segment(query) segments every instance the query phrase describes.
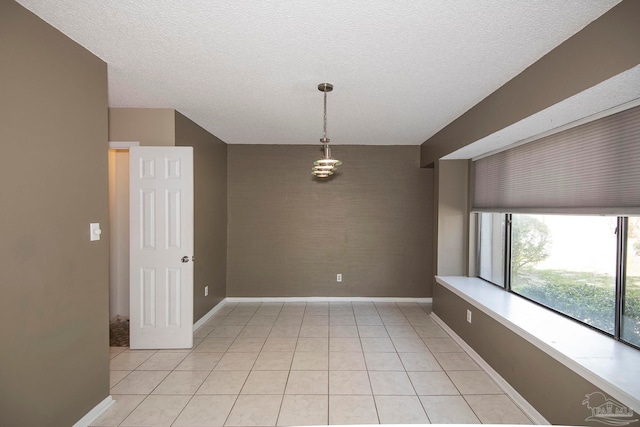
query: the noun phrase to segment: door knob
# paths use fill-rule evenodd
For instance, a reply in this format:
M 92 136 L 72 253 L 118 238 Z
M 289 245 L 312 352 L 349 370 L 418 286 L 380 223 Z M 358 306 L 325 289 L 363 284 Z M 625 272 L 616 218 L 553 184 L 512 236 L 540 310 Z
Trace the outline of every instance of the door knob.
M 181 262 L 183 263 L 187 263 L 189 262 L 189 258 L 188 256 L 184 256 L 181 258 Z

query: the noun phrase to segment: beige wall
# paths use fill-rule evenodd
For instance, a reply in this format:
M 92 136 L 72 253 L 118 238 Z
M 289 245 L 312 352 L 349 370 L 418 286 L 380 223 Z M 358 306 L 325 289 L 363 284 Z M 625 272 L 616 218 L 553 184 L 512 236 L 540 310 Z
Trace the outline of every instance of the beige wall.
M 441 157 L 555 104 L 635 66 L 640 63 L 640 50 L 637 45 L 640 38 L 640 3 L 636 0 L 625 0 L 560 45 L 473 107 L 422 144 L 421 166 L 431 165 Z
M 0 303 L 0 426 L 71 426 L 109 395 L 108 278 L 107 107 L 107 69 L 106 64 L 14 2 L 3 0 L 0 4 L 0 109 L 2 154 L 0 158 L 0 269 L 2 292 Z M 101 222 L 103 240 L 89 242 L 89 222 Z
M 147 108 L 109 108 L 109 141 L 138 141 L 141 146 L 175 146 L 175 118 L 173 109 Z
M 435 193 L 434 250 L 434 275 L 466 275 L 468 270 L 469 224 L 468 196 L 469 168 L 469 160 L 438 160 L 435 165 L 434 171 L 435 177 L 435 184 L 434 189 Z
M 227 145 L 223 142 L 178 112 L 175 112 L 175 136 L 176 146 L 192 146 L 194 150 L 194 242 L 195 246 L 194 285 L 194 322 L 201 318 L 226 296 L 227 232 Z M 209 286 L 209 294 L 205 298 L 204 293 L 205 286 Z
M 321 155 L 321 146 L 299 146 L 230 145 L 228 149 L 228 201 L 229 205 L 227 286 L 227 296 L 382 296 L 431 297 L 432 259 L 433 171 L 419 168 L 419 146 L 333 146 L 334 155 L 344 162 L 335 177 L 324 181 L 314 179 L 310 173 L 313 161 Z M 343 283 L 336 283 L 336 273 L 343 274 Z
M 492 318 L 477 309 L 441 285 L 436 283 L 434 287 L 433 311 L 467 343 L 522 396 L 542 415 L 553 425 L 603 425 L 592 421 L 587 423 L 585 419 L 591 414 L 587 407 L 582 405 L 585 395 L 600 390 L 594 385 Z M 466 309 L 473 311 L 473 323 L 466 323 Z

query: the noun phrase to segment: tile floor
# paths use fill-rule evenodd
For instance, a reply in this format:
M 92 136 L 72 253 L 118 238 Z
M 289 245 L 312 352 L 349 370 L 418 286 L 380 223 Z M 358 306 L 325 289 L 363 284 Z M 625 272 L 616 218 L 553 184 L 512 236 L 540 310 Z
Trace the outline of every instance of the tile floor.
M 488 376 L 429 316 L 430 306 L 415 303 L 319 302 L 315 303 L 227 303 L 204 325 L 195 332 L 193 350 L 131 350 L 124 348 L 111 348 L 111 393 L 116 402 L 92 426 L 278 426 L 369 424 L 485 423 L 526 424 L 532 423 Z

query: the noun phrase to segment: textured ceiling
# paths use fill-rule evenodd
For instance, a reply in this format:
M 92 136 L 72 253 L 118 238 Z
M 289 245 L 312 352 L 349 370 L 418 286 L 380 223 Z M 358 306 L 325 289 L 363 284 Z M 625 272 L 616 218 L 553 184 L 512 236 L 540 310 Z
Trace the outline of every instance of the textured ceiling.
M 340 1 L 171 0 L 18 0 L 19 2 L 108 63 L 110 107 L 175 108 L 229 144 L 318 144 L 322 133 L 322 95 L 316 84 L 329 81 L 336 88 L 328 96 L 328 135 L 334 144 L 418 145 L 616 4 L 619 0 L 490 0 Z

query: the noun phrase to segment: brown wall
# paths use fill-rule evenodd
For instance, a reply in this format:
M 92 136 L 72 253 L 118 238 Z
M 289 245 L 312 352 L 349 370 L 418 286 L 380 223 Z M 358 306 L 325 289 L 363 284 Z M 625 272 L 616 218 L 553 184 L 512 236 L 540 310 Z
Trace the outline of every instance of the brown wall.
M 175 136 L 176 146 L 192 146 L 194 150 L 194 208 L 195 232 L 194 299 L 194 322 L 202 317 L 226 296 L 227 231 L 227 145 L 180 113 L 175 112 Z M 204 297 L 204 286 L 209 286 L 209 295 Z
M 138 141 L 141 146 L 175 146 L 175 110 L 171 109 L 149 108 L 109 108 L 109 141 Z
M 421 156 L 421 166 L 432 165 L 436 160 L 465 146 L 557 103 L 635 66 L 640 62 L 640 3 L 636 0 L 625 0 L 560 45 L 444 128 L 422 145 Z
M 584 421 L 591 413 L 582 403 L 586 394 L 601 390 L 597 387 L 512 331 L 436 282 L 433 289 L 433 312 L 449 326 L 487 362 L 495 370 L 553 425 L 603 425 L 599 423 Z M 466 323 L 466 309 L 473 310 L 473 323 Z
M 333 146 L 334 155 L 344 162 L 336 176 L 324 181 L 314 179 L 310 173 L 313 161 L 321 156 L 321 147 L 308 146 L 229 145 L 228 150 L 228 241 L 227 296 L 366 296 L 431 297 L 432 265 L 433 170 L 419 169 L 419 146 Z M 343 283 L 336 283 L 336 273 L 343 273 Z
M 109 395 L 108 276 L 107 107 L 107 68 L 105 63 L 13 1 L 2 0 L 0 5 L 0 139 L 2 146 L 0 165 L 0 272 L 2 291 L 0 304 L 0 426 L 71 426 Z M 102 241 L 89 242 L 89 222 L 102 223 Z
M 434 197 L 436 208 L 434 226 L 434 275 L 466 275 L 468 262 L 469 222 L 468 199 L 468 174 L 469 160 L 438 160 L 435 165 L 434 171 L 435 179 Z

